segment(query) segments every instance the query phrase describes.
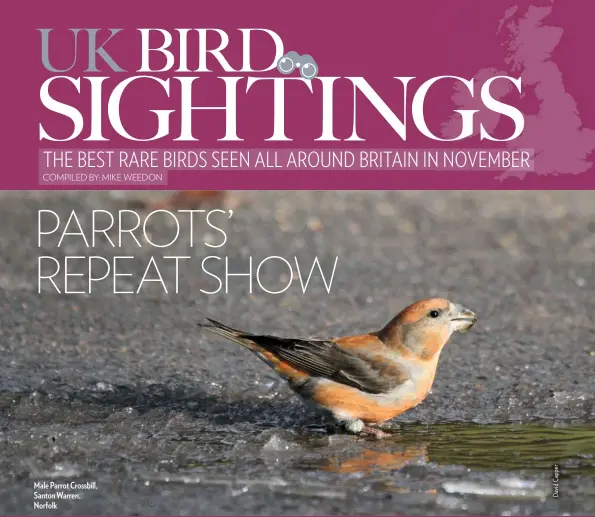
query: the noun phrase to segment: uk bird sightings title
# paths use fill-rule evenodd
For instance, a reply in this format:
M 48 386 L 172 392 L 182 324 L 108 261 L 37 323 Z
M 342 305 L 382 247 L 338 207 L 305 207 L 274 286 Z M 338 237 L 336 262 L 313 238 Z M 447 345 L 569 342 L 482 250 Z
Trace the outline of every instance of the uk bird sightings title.
M 451 142 L 475 136 L 481 141 L 506 142 L 520 137 L 524 127 L 524 115 L 515 107 L 495 98 L 490 90 L 497 81 L 509 82 L 521 94 L 521 77 L 497 76 L 481 81 L 450 75 L 420 78 L 387 74 L 386 81 L 395 84 L 395 95 L 388 99 L 377 92 L 378 87 L 362 76 L 324 76 L 324 63 L 318 63 L 316 75 L 292 74 L 279 67 L 285 57 L 314 60 L 285 47 L 280 34 L 265 28 L 241 28 L 229 33 L 217 28 L 180 29 L 140 28 L 135 31 L 120 29 L 60 29 L 40 28 L 41 62 L 49 75 L 40 85 L 41 116 L 39 124 L 39 140 L 54 142 L 109 142 L 112 137 L 137 142 L 240 142 L 255 135 L 241 132 L 238 125 L 238 105 L 250 102 L 250 96 L 256 87 L 268 88 L 273 111 L 268 142 L 291 142 L 291 128 L 286 125 L 285 110 L 290 88 L 301 88 L 318 99 L 320 119 L 309 122 L 321 129 L 316 142 L 363 141 L 370 137 L 358 121 L 358 99 L 364 99 L 374 108 L 380 122 L 390 125 L 397 141 L 406 142 L 411 125 L 430 141 Z M 62 255 L 72 239 L 80 239 L 89 250 L 86 256 L 63 256 L 61 260 L 47 253 L 38 258 L 38 289 L 64 293 L 92 293 L 100 283 L 109 282 L 113 293 L 135 293 L 145 288 L 148 283 L 158 284 L 166 293 L 179 292 L 179 269 L 196 258 L 196 253 L 166 254 L 148 259 L 143 277 L 134 280 L 126 272 L 126 262 L 135 258 L 129 252 L 106 257 L 92 254 L 96 240 L 101 239 L 114 249 L 177 248 L 182 230 L 179 218 L 201 219 L 216 237 L 214 241 L 203 240 L 204 249 L 223 248 L 228 240 L 223 224 L 234 214 L 223 211 L 181 210 L 176 214 L 162 209 L 144 216 L 132 210 L 122 211 L 115 215 L 101 209 L 85 215 L 72 212 L 67 220 L 51 210 L 39 210 L 38 247 L 50 248 Z M 242 276 L 249 282 L 245 287 L 251 292 L 256 288 L 275 294 L 286 291 L 297 278 L 304 292 L 315 276 L 330 291 L 338 260 L 323 269 L 317 256 L 306 264 L 297 259 L 271 255 L 256 265 L 250 256 L 242 271 L 232 270 L 228 258 L 206 253 L 200 260 L 199 270 L 209 277 L 212 286 L 201 291 L 208 294 L 228 292 L 229 285 Z M 502 138 L 492 135 L 475 116 L 479 109 L 456 109 L 462 127 L 458 135 L 446 139 L 432 132 L 426 121 L 426 97 L 435 85 L 444 81 L 459 84 L 474 98 L 479 97 L 484 108 L 508 118 L 513 122 L 512 133 Z M 154 115 L 148 136 L 141 136 L 128 127 L 122 116 L 126 111 L 125 92 L 136 84 L 158 89 L 160 97 L 151 96 L 149 110 Z M 339 139 L 334 116 L 336 110 L 335 93 L 338 84 L 351 90 L 351 135 Z M 156 244 L 147 228 L 150 220 L 169 220 L 170 227 L 175 229 L 169 242 Z M 273 287 L 262 282 L 261 272 L 274 261 L 286 270 L 286 285 Z M 218 106 L 202 97 L 195 86 L 206 82 L 226 100 Z M 140 48 L 138 67 L 129 71 L 123 64 L 130 62 L 129 48 Z M 203 118 L 205 110 L 215 112 L 225 124 L 214 127 Z M 175 274 L 167 281 L 161 272 L 159 263 L 174 264 Z M 63 119 L 60 128 L 50 127 L 44 118 L 50 113 Z M 269 56 L 255 55 L 254 48 L 262 49 L 263 39 L 268 41 Z M 57 37 L 61 38 L 61 52 L 51 51 Z M 129 44 L 118 45 L 118 40 L 127 32 Z M 91 229 L 86 231 L 80 219 L 90 220 Z M 227 56 L 231 49 L 242 58 L 235 60 Z M 194 249 L 196 244 L 191 233 L 189 248 Z M 399 105 L 399 115 L 390 108 Z M 261 46 L 253 44 L 258 37 Z
M 103 142 L 111 140 L 106 136 L 104 121 L 122 139 L 138 142 L 170 141 L 175 142 L 193 142 L 210 138 L 222 142 L 242 142 L 248 135 L 238 130 L 238 104 L 250 101 L 250 95 L 259 83 L 268 83 L 273 110 L 270 136 L 264 141 L 277 142 L 292 141 L 285 119 L 286 91 L 299 86 L 318 98 L 321 105 L 318 142 L 363 141 L 369 138 L 358 125 L 357 99 L 365 98 L 394 131 L 396 138 L 406 142 L 411 124 L 430 141 L 451 142 L 477 135 L 480 141 L 508 142 L 520 136 L 524 127 L 524 115 L 515 107 L 495 98 L 490 91 L 494 82 L 510 82 L 520 95 L 522 91 L 521 77 L 495 76 L 482 81 L 451 75 L 420 78 L 387 74 L 386 81 L 395 83 L 395 95 L 388 100 L 377 93 L 376 86 L 361 76 L 324 76 L 324 63 L 319 63 L 321 73 L 310 79 L 298 74 L 284 75 L 275 70 L 287 52 L 280 34 L 265 28 L 242 28 L 228 32 L 215 28 L 180 29 L 140 28 L 133 34 L 140 44 L 140 66 L 132 72 L 123 68 L 121 57 L 130 51 L 130 45 L 118 46 L 118 40 L 129 31 L 122 29 L 61 29 L 41 28 L 41 58 L 44 68 L 52 75 L 40 85 L 40 98 L 43 109 L 69 119 L 72 125 L 71 133 L 59 135 L 47 128 L 43 121 L 39 124 L 39 141 L 66 142 L 74 141 Z M 425 109 L 426 97 L 435 85 L 444 81 L 458 83 L 474 98 L 479 98 L 486 109 L 511 119 L 514 126 L 510 134 L 502 138 L 495 137 L 476 118 L 477 109 L 457 109 L 462 124 L 459 134 L 450 138 L 440 137 L 427 126 Z M 158 85 L 162 96 L 150 110 L 154 115 L 154 124 L 149 137 L 140 137 L 127 128 L 121 116 L 125 106 L 122 95 L 135 83 Z M 336 137 L 334 92 L 338 83 L 347 83 L 352 90 L 352 133 L 346 138 Z M 211 89 L 219 89 L 224 93 L 225 103 L 211 106 L 193 87 L 206 81 Z M 225 122 L 224 130 L 215 135 L 204 119 L 192 115 L 206 110 L 218 112 Z M 59 83 L 61 93 L 69 90 L 88 105 L 84 113 L 52 90 Z M 254 38 L 268 39 L 274 49 L 270 56 L 254 56 Z M 51 52 L 56 36 L 70 42 L 71 52 Z M 227 54 L 230 49 L 241 50 L 241 63 L 231 64 Z M 398 116 L 389 105 L 400 105 L 404 110 Z M 119 76 L 127 76 L 118 82 L 107 81 Z M 260 66 L 254 67 L 255 57 L 259 58 Z M 263 58 L 271 61 L 262 67 Z M 171 123 L 176 112 L 176 124 Z

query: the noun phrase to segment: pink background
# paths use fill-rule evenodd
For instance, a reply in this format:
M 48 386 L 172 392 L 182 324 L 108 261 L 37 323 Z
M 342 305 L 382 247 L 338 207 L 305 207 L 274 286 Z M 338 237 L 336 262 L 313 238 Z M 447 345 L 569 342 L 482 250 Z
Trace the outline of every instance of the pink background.
M 41 64 L 41 36 L 37 28 L 53 28 L 51 61 L 57 67 L 67 66 L 72 60 L 71 37 L 66 28 L 124 28 L 106 47 L 126 73 L 113 73 L 99 57 L 98 65 L 110 78 L 105 84 L 108 88 L 129 75 L 140 75 L 140 35 L 136 28 L 219 28 L 228 31 L 231 41 L 226 54 L 233 64 L 239 64 L 242 38 L 237 28 L 267 27 L 281 35 L 286 49 L 311 54 L 319 65 L 321 76 L 363 76 L 398 114 L 401 106 L 399 83 L 392 76 L 415 76 L 414 86 L 431 77 L 441 75 L 484 78 L 493 73 L 523 77 L 523 99 L 513 90 L 502 101 L 517 105 L 526 115 L 525 133 L 508 149 L 532 148 L 536 149 L 535 172 L 517 173 L 462 171 L 280 171 L 169 171 L 168 184 L 143 188 L 194 189 L 585 189 L 594 188 L 595 104 L 591 101 L 595 75 L 592 59 L 595 37 L 592 27 L 595 11 L 593 0 L 516 2 L 507 0 L 480 2 L 472 0 L 375 2 L 301 1 L 294 11 L 276 1 L 249 2 L 169 2 L 109 1 L 93 4 L 68 0 L 60 2 L 12 3 L 13 14 L 2 21 L 3 75 L 2 145 L 3 169 L 0 186 L 4 189 L 38 189 L 38 152 L 40 148 L 130 148 L 137 145 L 105 130 L 110 142 L 98 144 L 76 140 L 68 143 L 38 142 L 39 122 L 52 133 L 67 135 L 72 125 L 66 118 L 46 111 L 39 100 L 40 84 L 51 75 Z M 226 148 L 388 148 L 489 148 L 491 144 L 474 137 L 451 144 L 441 144 L 425 138 L 410 123 L 405 143 L 364 99 L 358 103 L 358 132 L 367 142 L 314 142 L 321 132 L 320 95 L 310 94 L 302 84 L 287 85 L 286 134 L 295 140 L 291 143 L 264 142 L 272 133 L 272 86 L 257 82 L 246 95 L 240 86 L 238 96 L 238 131 L 244 142 L 219 144 Z M 147 109 L 177 109 L 179 97 L 166 98 L 160 87 L 133 87 L 123 98 L 123 123 L 132 134 L 146 137 L 155 131 L 155 116 Z M 171 143 L 179 131 L 176 113 L 171 119 L 173 137 L 150 143 L 138 143 L 139 148 L 213 148 L 223 133 L 223 112 L 199 112 L 194 122 L 199 143 Z M 445 83 L 430 93 L 426 110 L 428 125 L 437 134 L 454 109 L 474 108 L 464 96 L 453 97 L 453 84 Z M 351 134 L 352 93 L 346 80 L 339 80 L 335 96 L 335 136 L 345 138 Z M 204 76 L 205 92 L 199 103 L 222 104 L 223 88 L 213 76 L 224 75 L 218 70 Z M 502 120 L 478 117 L 498 135 L 510 135 L 512 124 L 503 116 Z M 89 93 L 71 95 L 64 89 L 64 98 L 88 115 Z M 268 63 L 273 47 L 268 42 L 255 48 Z M 86 75 L 82 65 L 66 75 Z M 164 78 L 183 74 L 168 72 L 157 75 Z M 276 71 L 253 75 L 278 76 Z M 506 143 L 498 143 L 492 148 L 507 148 Z M 99 42 L 105 39 L 107 31 L 99 33 Z M 76 188 L 69 186 L 43 188 Z

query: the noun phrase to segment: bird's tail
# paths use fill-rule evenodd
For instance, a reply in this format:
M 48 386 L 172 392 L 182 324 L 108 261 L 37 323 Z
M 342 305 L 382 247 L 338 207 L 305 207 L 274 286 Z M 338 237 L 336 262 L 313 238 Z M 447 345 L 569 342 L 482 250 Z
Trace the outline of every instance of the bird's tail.
M 254 351 L 257 347 L 255 343 L 249 339 L 250 334 L 227 326 L 211 318 L 205 317 L 205 319 L 209 321 L 209 324 L 202 323 L 198 323 L 199 327 L 203 328 L 223 337 L 242 346 Z
M 217 321 L 211 318 L 203 316 L 210 324 L 198 323 L 199 327 L 204 328 L 214 333 L 240 345 L 250 350 L 269 366 L 275 370 L 281 377 L 289 382 L 291 386 L 298 386 L 303 384 L 309 378 L 306 374 L 283 361 L 278 355 L 264 348 L 252 339 L 258 340 L 264 336 L 258 336 L 232 328 Z

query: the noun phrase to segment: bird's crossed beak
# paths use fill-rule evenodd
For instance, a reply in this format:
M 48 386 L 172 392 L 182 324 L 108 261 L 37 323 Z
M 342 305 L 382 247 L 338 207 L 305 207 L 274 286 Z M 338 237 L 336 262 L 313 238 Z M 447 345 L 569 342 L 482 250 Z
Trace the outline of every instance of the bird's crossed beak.
M 475 313 L 469 309 L 459 304 L 453 304 L 453 308 L 451 311 L 451 316 L 450 320 L 453 327 L 453 331 L 457 331 L 461 333 L 464 333 L 474 326 L 477 321 L 477 317 Z

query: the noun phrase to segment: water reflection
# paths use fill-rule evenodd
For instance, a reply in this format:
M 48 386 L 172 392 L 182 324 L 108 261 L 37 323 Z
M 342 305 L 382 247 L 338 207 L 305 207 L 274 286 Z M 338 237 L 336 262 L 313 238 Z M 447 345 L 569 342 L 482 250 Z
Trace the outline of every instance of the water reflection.
M 318 466 L 327 471 L 349 473 L 361 472 L 366 473 L 388 470 L 398 470 L 412 464 L 434 463 L 443 466 L 458 465 L 478 470 L 503 471 L 521 470 L 528 471 L 552 471 L 554 465 L 558 465 L 562 476 L 577 474 L 595 476 L 595 424 L 564 427 L 551 427 L 533 424 L 524 425 L 489 425 L 445 424 L 432 426 L 406 425 L 393 429 L 394 436 L 383 441 L 358 440 L 349 450 L 335 455 L 331 449 Z
M 362 450 L 360 454 L 350 458 L 332 458 L 322 468 L 327 471 L 333 472 L 350 473 L 360 472 L 367 473 L 376 472 L 384 470 L 398 470 L 409 464 L 422 463 L 428 462 L 427 445 L 423 444 L 404 447 L 388 452 L 380 450 L 368 449 Z

